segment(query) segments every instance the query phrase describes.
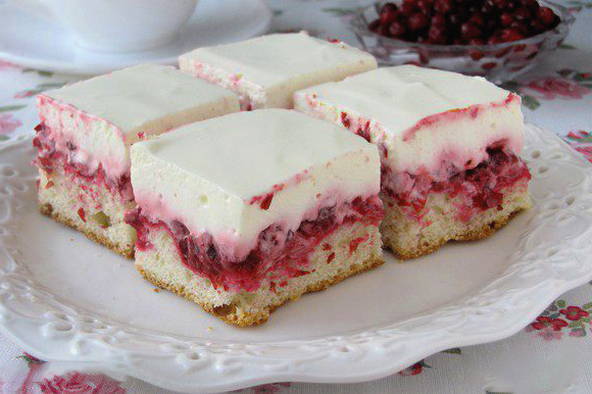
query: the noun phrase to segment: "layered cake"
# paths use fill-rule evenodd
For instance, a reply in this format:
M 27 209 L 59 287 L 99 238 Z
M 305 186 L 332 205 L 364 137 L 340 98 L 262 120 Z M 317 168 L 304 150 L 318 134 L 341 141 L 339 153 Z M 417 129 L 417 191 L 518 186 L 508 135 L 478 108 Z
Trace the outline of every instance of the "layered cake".
M 208 312 L 233 325 L 248 326 L 265 322 L 275 308 L 308 292 L 321 290 L 354 274 L 382 264 L 379 223 L 384 215 L 380 195 L 380 160 L 376 147 L 334 125 L 280 108 L 237 113 L 188 125 L 151 140 L 135 144 L 131 149 L 131 179 L 138 208 L 127 216 L 127 221 L 137 229 L 136 267 L 149 281 L 199 304 Z
M 82 232 L 90 238 L 127 257 L 132 257 L 136 234 L 134 229 L 123 221 L 125 211 L 134 207 L 130 178 L 130 165 L 129 148 L 131 144 L 153 135 L 159 134 L 180 125 L 225 114 L 239 110 L 238 99 L 234 94 L 220 87 L 191 77 L 171 67 L 152 65 L 140 65 L 77 83 L 39 95 L 37 101 L 40 120 L 33 143 L 37 150 L 36 164 L 39 169 L 38 199 L 42 213 Z
M 321 83 L 340 80 L 348 76 L 376 68 L 376 61 L 373 56 L 341 42 L 330 42 L 318 39 L 302 33 L 276 34 L 264 36 L 241 42 L 211 47 L 200 48 L 179 57 L 179 64 L 182 71 L 232 90 L 240 96 L 241 109 L 246 110 L 265 108 L 293 108 L 293 93 L 298 90 Z
M 499 88 L 482 78 L 411 66 L 400 66 L 379 69 L 348 78 L 341 82 L 324 84 L 299 91 L 295 95 L 295 109 L 317 118 L 324 119 L 343 126 L 379 146 L 382 165 L 381 196 L 385 205 L 385 217 L 381 229 L 384 243 L 402 258 L 413 258 L 432 252 L 449 240 L 473 240 L 486 237 L 502 226 L 517 212 L 529 207 L 528 185 L 530 178 L 529 170 L 519 156 L 523 143 L 523 117 L 521 113 L 519 96 Z

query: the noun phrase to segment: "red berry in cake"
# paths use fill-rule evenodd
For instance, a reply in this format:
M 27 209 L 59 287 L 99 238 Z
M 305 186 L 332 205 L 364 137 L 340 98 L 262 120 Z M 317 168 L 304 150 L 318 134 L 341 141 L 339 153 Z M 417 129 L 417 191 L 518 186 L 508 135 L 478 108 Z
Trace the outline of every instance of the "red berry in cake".
M 349 128 L 351 124 L 351 120 L 350 120 L 345 112 L 341 112 L 341 120 L 344 127 Z
M 332 253 L 328 255 L 327 260 L 327 264 L 331 263 L 335 258 L 335 254 L 333 251 Z
M 266 210 L 268 210 L 270 206 L 274 195 L 272 194 L 274 193 L 268 193 L 262 201 L 260 205 L 261 209 Z
M 85 212 L 83 208 L 79 208 L 77 212 L 78 215 L 83 222 L 86 222 L 86 217 Z

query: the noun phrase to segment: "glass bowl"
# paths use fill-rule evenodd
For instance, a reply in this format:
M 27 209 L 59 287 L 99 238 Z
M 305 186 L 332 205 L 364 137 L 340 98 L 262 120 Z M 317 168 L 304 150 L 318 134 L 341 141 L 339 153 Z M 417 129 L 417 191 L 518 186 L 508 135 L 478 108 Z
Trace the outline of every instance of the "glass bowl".
M 466 74 L 483 76 L 492 81 L 498 83 L 513 79 L 518 75 L 527 71 L 533 67 L 541 57 L 557 48 L 563 41 L 567 35 L 574 19 L 568 9 L 558 4 L 544 0 L 539 0 L 540 4 L 550 8 L 560 17 L 560 23 L 553 29 L 528 38 L 505 43 L 481 45 L 440 45 L 415 43 L 382 36 L 370 30 L 367 25 L 378 17 L 379 12 L 384 2 L 379 2 L 358 12 L 351 21 L 351 26 L 363 49 L 375 56 L 381 65 L 391 65 L 410 64 L 458 72 Z

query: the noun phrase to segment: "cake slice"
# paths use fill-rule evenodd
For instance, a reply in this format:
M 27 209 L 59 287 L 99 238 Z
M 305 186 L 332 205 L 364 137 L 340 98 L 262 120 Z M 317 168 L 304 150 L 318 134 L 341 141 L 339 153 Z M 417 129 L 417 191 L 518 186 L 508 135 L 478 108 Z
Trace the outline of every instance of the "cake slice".
M 220 87 L 193 78 L 171 67 L 155 65 L 140 65 L 90 79 L 39 95 L 37 102 L 41 122 L 37 127 L 33 143 L 37 150 L 36 164 L 39 170 L 38 198 L 41 212 L 83 233 L 88 237 L 129 258 L 133 257 L 133 247 L 136 235 L 134 229 L 123 221 L 125 211 L 135 208 L 129 174 L 130 169 L 129 146 L 137 141 L 187 123 L 239 111 L 238 99 L 234 94 Z
M 517 212 L 529 207 L 528 185 L 530 178 L 529 170 L 519 156 L 523 143 L 523 122 L 519 96 L 504 90 L 479 77 L 470 77 L 455 73 L 411 66 L 401 66 L 380 69 L 348 78 L 341 82 L 324 84 L 300 91 L 295 94 L 295 108 L 309 115 L 336 123 L 378 145 L 382 163 L 381 196 L 385 205 L 385 217 L 381 229 L 384 243 L 400 257 L 405 259 L 417 257 L 431 252 L 450 240 L 472 240 L 484 238 L 502 226 Z
M 211 47 L 203 47 L 180 56 L 179 60 L 180 70 L 232 90 L 240 96 L 241 109 L 246 110 L 265 108 L 293 108 L 293 93 L 298 90 L 321 83 L 340 80 L 347 76 L 377 68 L 375 57 L 342 42 L 330 42 L 312 37 L 304 32 L 285 34 L 273 34 L 235 43 Z
M 208 312 L 231 324 L 249 326 L 265 322 L 275 308 L 308 292 L 321 290 L 354 274 L 382 264 L 379 223 L 383 215 L 382 203 L 378 195 L 380 187 L 380 160 L 376 148 L 359 137 L 343 132 L 340 127 L 291 111 L 279 109 L 266 109 L 232 114 L 188 125 L 149 141 L 138 143 L 131 148 L 131 179 L 138 208 L 126 219 L 137 229 L 136 267 L 149 281 L 199 304 Z

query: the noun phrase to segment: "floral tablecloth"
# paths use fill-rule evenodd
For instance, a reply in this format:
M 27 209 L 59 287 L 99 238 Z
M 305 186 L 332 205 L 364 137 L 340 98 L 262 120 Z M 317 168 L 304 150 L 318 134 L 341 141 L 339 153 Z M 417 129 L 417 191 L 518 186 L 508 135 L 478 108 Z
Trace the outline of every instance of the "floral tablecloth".
M 247 389 L 242 392 L 278 392 L 293 393 L 304 392 L 435 393 L 592 393 L 592 328 L 590 324 L 592 310 L 592 283 L 566 293 L 523 330 L 512 337 L 495 343 L 447 350 L 424 359 L 393 376 L 373 382 L 347 385 L 333 385 L 277 383 Z M 576 22 L 568 39 L 556 53 L 543 61 L 535 70 L 517 80 L 506 82 L 503 86 L 522 95 L 526 120 L 557 133 L 592 161 L 592 71 L 592 0 L 569 0 L 564 2 L 576 16 Z M 26 354 L 0 335 L 0 393 L 49 393 L 162 393 L 160 389 L 133 379 L 120 382 L 100 374 L 85 374 L 72 370 L 55 374 L 54 363 Z M 0 151 L 4 141 L 30 134 L 37 120 L 32 107 L 34 94 L 77 80 L 81 77 L 54 74 L 45 71 L 29 69 L 0 60 Z M 364 1 L 309 0 L 303 1 L 269 0 L 274 12 L 273 31 L 298 31 L 304 29 L 319 37 L 337 38 L 358 45 L 348 28 L 346 23 L 356 9 L 368 3 Z

